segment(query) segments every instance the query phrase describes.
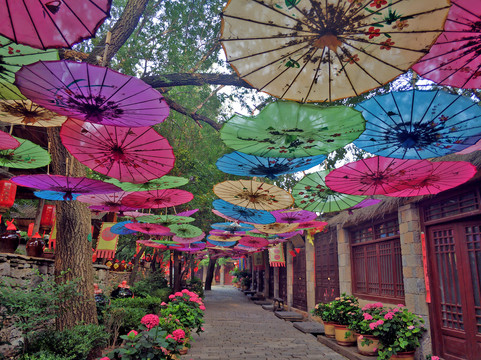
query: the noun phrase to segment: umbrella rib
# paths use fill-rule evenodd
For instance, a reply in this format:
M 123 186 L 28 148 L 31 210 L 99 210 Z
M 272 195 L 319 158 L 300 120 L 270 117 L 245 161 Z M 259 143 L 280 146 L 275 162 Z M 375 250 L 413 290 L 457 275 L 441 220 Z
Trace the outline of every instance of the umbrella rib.
M 70 11 L 79 22 L 82 26 L 90 35 L 90 36 L 94 36 L 96 34 L 91 32 L 90 30 L 83 22 L 79 17 L 72 9 L 65 0 L 63 3 Z M 97 5 L 90 0 L 89 1 L 90 3 L 94 5 Z M 103 10 L 102 13 L 103 11 L 105 15 L 105 13 Z
M 46 13 L 51 22 L 54 26 L 60 36 L 61 36 L 68 48 L 71 48 L 71 45 L 67 40 L 63 34 L 60 29 L 55 22 L 50 13 L 46 8 L 44 4 L 41 0 L 38 0 L 39 5 L 40 4 L 44 11 L 44 15 Z M 44 48 L 45 50 L 45 47 L 39 35 L 38 35 L 40 42 L 41 40 L 42 45 Z M 34 25 L 33 19 L 31 17 L 29 12 L 28 12 L 31 19 L 32 25 Z M 35 26 L 34 26 L 36 33 L 37 31 L 37 30 Z M 24 2 L 25 4 L 25 0 L 23 0 Z
M 314 75 L 309 88 L 305 97 L 305 99 L 308 99 L 314 85 L 315 84 L 317 84 L 317 81 L 320 67 L 322 63 L 322 60 L 324 56 L 325 48 L 323 48 L 316 70 L 315 75 Z M 331 93 L 329 88 L 329 94 Z M 329 85 L 330 87 L 330 83 L 329 81 Z M 295 80 L 294 78 L 293 83 Z

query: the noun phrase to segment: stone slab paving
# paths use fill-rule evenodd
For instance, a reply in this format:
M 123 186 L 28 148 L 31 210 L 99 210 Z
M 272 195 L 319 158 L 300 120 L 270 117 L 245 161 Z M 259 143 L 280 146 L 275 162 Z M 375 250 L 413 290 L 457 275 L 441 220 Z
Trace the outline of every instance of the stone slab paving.
M 194 340 L 188 354 L 181 357 L 182 360 L 275 360 L 301 359 L 316 360 L 346 360 L 346 358 L 321 343 L 312 335 L 303 333 L 293 327 L 292 323 L 283 320 L 276 317 L 273 312 L 266 311 L 249 301 L 243 293 L 230 286 L 213 286 L 211 291 L 206 292 L 205 303 L 206 307 L 205 318 L 205 331 L 198 336 L 194 334 Z

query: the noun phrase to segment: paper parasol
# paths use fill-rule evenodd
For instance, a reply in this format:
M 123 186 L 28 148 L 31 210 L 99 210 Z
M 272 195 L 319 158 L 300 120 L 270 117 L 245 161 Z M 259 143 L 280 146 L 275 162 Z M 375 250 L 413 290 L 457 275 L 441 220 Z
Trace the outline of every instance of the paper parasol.
M 308 174 L 295 185 L 292 190 L 292 194 L 295 199 L 296 205 L 303 209 L 315 212 L 327 213 L 341 210 L 349 208 L 364 200 L 367 197 L 348 195 L 334 191 L 325 185 L 325 178 L 329 171 L 319 171 L 319 172 Z
M 143 182 L 163 176 L 173 168 L 175 160 L 172 148 L 167 140 L 150 127 L 138 128 L 133 128 L 110 126 L 106 126 L 70 119 L 64 123 L 60 132 L 62 143 L 75 158 L 91 169 L 105 175 L 113 177 L 121 181 L 128 181 L 136 183 Z
M 261 248 L 269 245 L 269 243 L 266 239 L 258 237 L 254 237 L 248 236 L 250 237 L 245 237 L 241 238 L 238 242 L 239 245 L 243 245 L 252 248 Z
M 20 142 L 12 136 L 9 134 L 2 131 L 0 131 L 0 150 L 14 149 L 20 146 Z
M 213 241 L 212 240 L 219 242 L 235 242 L 241 239 L 241 236 L 235 236 L 227 234 L 225 235 L 209 235 L 209 241 Z
M 476 173 L 476 167 L 468 162 L 462 161 L 442 161 L 438 162 L 432 162 L 433 170 L 426 178 L 412 179 L 407 182 L 408 188 L 397 192 L 386 194 L 386 196 L 397 197 L 405 197 L 425 195 L 433 195 L 460 185 L 472 178 Z
M 12 168 L 27 169 L 37 168 L 45 166 L 49 164 L 51 160 L 49 153 L 41 147 L 30 141 L 14 137 L 14 138 L 20 142 L 20 145 L 14 149 L 0 150 L 0 166 Z
M 298 229 L 305 229 L 318 228 L 322 228 L 329 224 L 328 223 L 323 221 L 310 221 L 302 223 L 299 224 Z
M 222 14 L 221 40 L 228 61 L 240 77 L 255 88 L 280 98 L 306 102 L 321 102 L 356 96 L 390 81 L 407 70 L 425 54 L 442 30 L 450 5 L 448 0 L 432 0 L 428 1 L 410 0 L 389 1 L 383 0 L 356 1 L 350 0 L 328 1 L 317 0 L 303 1 L 289 1 L 267 0 L 263 1 L 237 0 L 229 2 Z
M 481 88 L 481 60 L 479 56 L 479 43 L 481 36 L 481 30 L 479 26 L 481 19 L 481 9 L 478 2 L 470 0 L 451 0 L 452 5 L 445 23 L 444 30 L 428 53 L 413 66 L 414 70 L 423 77 L 431 80 L 441 85 L 447 85 L 462 88 Z
M 390 92 L 386 94 L 372 97 L 358 104 L 356 109 L 361 111 L 366 121 L 366 131 L 353 143 L 358 147 L 370 153 L 393 158 L 414 159 L 424 159 L 442 156 L 465 149 L 481 138 L 481 109 L 478 104 L 464 96 L 452 94 L 440 90 L 432 91 L 411 90 L 402 92 Z
M 298 226 L 298 224 L 282 223 L 274 223 L 272 224 L 268 224 L 264 225 L 258 224 L 255 225 L 255 228 L 265 233 L 270 234 L 277 234 L 294 231 Z
M 197 252 L 202 250 L 205 249 L 206 245 L 207 244 L 203 242 L 201 243 L 197 243 L 185 244 L 186 246 L 178 248 L 175 249 L 175 250 L 183 252 Z
M 275 217 L 268 212 L 269 211 L 251 209 L 240 206 L 234 205 L 228 202 L 221 199 L 213 200 L 213 205 L 214 209 L 238 221 L 242 221 L 250 223 L 263 224 L 275 223 Z
M 153 223 L 160 224 L 163 226 L 168 226 L 174 224 L 186 223 L 193 222 L 195 219 L 191 217 L 174 215 L 147 215 L 140 218 L 139 217 L 139 222 Z
M 138 211 L 127 211 L 122 215 L 125 217 L 130 217 L 135 219 L 145 216 L 150 214 L 140 212 Z
M 259 210 L 267 211 L 286 208 L 292 205 L 294 200 L 288 192 L 274 185 L 250 180 L 245 180 L 231 181 L 229 180 L 215 185 L 213 189 L 214 193 L 222 199 L 234 205 Z
M 178 213 L 177 216 L 184 216 L 189 217 L 198 211 L 200 209 L 191 209 L 193 210 L 189 210 L 181 212 Z
M 131 193 L 123 199 L 123 205 L 139 208 L 164 208 L 179 205 L 191 201 L 193 198 L 193 194 L 187 191 L 178 189 L 165 189 L 163 190 L 158 190 L 135 192 Z
M 296 230 L 296 231 L 285 233 L 277 234 L 278 237 L 285 239 L 289 239 L 297 235 L 303 235 L 303 230 Z M 299 226 L 298 227 L 299 229 Z
M 217 241 L 210 238 L 212 237 L 208 236 L 207 239 L 210 244 L 215 246 L 222 247 L 231 247 L 236 245 L 237 243 L 237 241 Z
M 29 100 L 4 100 L 0 102 L 0 121 L 6 123 L 17 125 L 24 125 L 44 127 L 59 127 L 67 120 L 67 116 L 61 116 L 53 112 L 33 103 Z
M 104 181 L 112 183 L 122 188 L 125 191 L 142 191 L 157 190 L 175 188 L 184 185 L 188 183 L 188 179 L 181 177 L 171 176 L 165 175 L 160 178 L 151 180 L 151 181 L 140 183 L 121 182 L 116 179 L 109 179 Z
M 13 85 L 15 78 L 15 73 L 24 65 L 30 64 L 42 60 L 58 60 L 59 55 L 57 50 L 41 50 L 32 48 L 24 45 L 18 44 L 4 37 L 0 36 L 0 99 L 5 100 L 15 100 L 24 99 L 24 97 L 16 86 Z M 0 13 L 0 19 L 2 16 Z
M 327 154 L 350 143 L 360 135 L 365 130 L 365 122 L 360 112 L 349 107 L 343 106 L 321 107 L 309 104 L 302 104 L 291 102 L 277 102 L 267 105 L 256 117 L 247 117 L 240 115 L 234 115 L 220 130 L 221 138 L 226 145 L 238 151 L 256 156 L 295 158 Z
M 259 157 L 259 156 L 251 155 L 236 151 L 225 155 L 218 159 L 216 163 L 217 168 L 223 172 L 240 176 L 255 176 L 266 177 L 270 179 L 274 179 L 280 175 L 307 170 L 322 163 L 326 159 L 326 155 L 321 155 L 309 157 L 295 158 Z
M 169 229 L 176 235 L 180 237 L 189 238 L 197 237 L 201 235 L 203 233 L 201 229 L 195 226 L 187 224 L 171 224 L 173 225 L 169 225 Z
M 255 228 L 254 227 L 253 225 L 246 224 L 230 223 L 215 223 L 210 226 L 214 229 L 231 232 L 232 233 L 242 231 L 247 231 Z
M 22 67 L 15 75 L 16 79 L 15 84 L 26 97 L 38 104 L 61 115 L 84 121 L 110 126 L 137 127 L 148 127 L 164 121 L 169 114 L 169 108 L 161 94 L 138 78 L 125 75 L 107 68 L 88 64 L 62 60 L 63 61 L 42 61 Z
M 224 235 L 237 236 L 241 236 L 245 235 L 245 231 L 236 231 L 232 232 L 220 229 L 213 229 L 209 231 L 209 235 Z M 220 223 L 215 223 L 218 224 Z M 243 223 L 242 225 L 244 225 Z
M 128 229 L 137 231 L 145 234 L 154 235 L 162 235 L 166 234 L 170 232 L 170 228 L 162 226 L 158 224 L 154 224 L 133 222 L 125 223 L 125 227 Z
M 205 235 L 205 234 L 203 231 L 199 236 L 193 237 L 183 237 L 175 235 L 172 238 L 173 241 L 179 243 L 184 244 L 188 243 L 187 244 L 200 241 L 200 240 L 204 239 Z
M 317 217 L 316 213 L 311 211 L 303 210 L 283 209 L 285 210 L 277 210 L 270 212 L 276 219 L 277 223 L 288 223 L 288 224 L 304 222 L 308 221 L 313 220 Z
M 232 222 L 236 222 L 240 220 L 224 215 L 219 211 L 214 209 L 210 210 L 216 215 L 226 220 Z
M 136 243 L 150 247 L 152 247 L 157 249 L 160 251 L 164 251 L 168 249 L 169 248 L 165 245 L 149 240 L 137 240 Z
M 46 190 L 62 192 L 64 193 L 63 200 L 72 200 L 74 193 L 79 194 L 93 194 L 110 193 L 119 191 L 120 189 L 114 185 L 103 182 L 99 180 L 90 179 L 85 177 L 72 177 L 57 175 L 37 174 L 39 175 L 24 175 L 13 177 L 11 180 L 18 185 L 29 187 L 41 190 Z
M 428 160 L 400 159 L 396 159 L 377 156 L 372 158 L 362 159 L 345 165 L 332 171 L 326 176 L 325 181 L 326 185 L 333 190 L 347 194 L 356 195 L 383 195 L 403 190 L 409 187 L 409 182 L 426 177 L 432 172 L 432 164 Z
M 381 202 L 383 200 L 379 199 L 376 199 L 366 198 L 359 203 L 351 207 L 350 209 L 357 209 L 372 206 L 377 204 Z
M 90 204 L 89 208 L 95 210 L 105 211 L 112 212 L 118 212 L 122 213 L 125 211 L 132 211 L 137 209 L 135 208 L 126 206 L 122 204 L 122 199 L 130 193 L 123 191 L 105 194 L 94 194 L 82 195 L 77 198 L 78 201 Z
M 51 1 L 27 1 L 5 0 L 2 5 L 4 9 L 0 15 L 0 34 L 18 43 L 26 44 L 39 49 L 54 48 L 68 48 L 77 43 L 94 36 L 96 31 L 109 15 L 112 0 L 95 0 L 83 1 L 73 0 Z
M 34 194 L 36 197 L 48 200 L 58 201 L 62 201 L 64 200 L 65 192 L 52 191 L 46 190 L 42 190 L 40 191 L 35 191 Z M 72 196 L 72 200 L 76 200 L 78 196 L 82 195 L 77 193 L 72 193 L 71 196 Z
M 115 234 L 122 235 L 134 234 L 138 231 L 134 230 L 125 227 L 126 224 L 133 223 L 132 221 L 122 221 L 124 222 L 119 222 L 113 225 L 110 229 L 111 232 Z

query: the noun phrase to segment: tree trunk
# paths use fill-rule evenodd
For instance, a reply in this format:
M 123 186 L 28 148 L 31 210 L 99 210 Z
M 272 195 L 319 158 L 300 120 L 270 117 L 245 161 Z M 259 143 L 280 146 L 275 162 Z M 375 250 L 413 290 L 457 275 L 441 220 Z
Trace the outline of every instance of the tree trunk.
M 141 258 L 145 251 L 146 247 L 145 245 L 141 245 L 139 252 L 136 255 L 134 259 L 134 262 L 131 274 L 130 275 L 128 283 L 130 287 L 131 286 L 133 285 L 135 281 L 136 275 L 137 274 L 140 262 L 140 258 Z
M 207 270 L 207 274 L 205 284 L 205 290 L 211 290 L 212 285 L 212 281 L 214 276 L 215 267 L 216 263 L 216 259 L 214 259 L 210 258 Z
M 180 254 L 179 252 L 174 250 L 173 253 L 174 261 L 173 286 L 173 292 L 177 292 L 181 291 L 181 287 L 182 269 L 181 270 L 182 264 L 180 260 Z
M 74 279 L 78 281 L 77 288 L 80 296 L 69 299 L 60 304 L 56 325 L 58 330 L 68 329 L 80 323 L 89 324 L 98 324 L 96 307 L 93 290 L 94 274 L 92 259 L 92 246 L 88 239 L 91 221 L 90 212 L 86 204 L 75 201 L 56 201 L 56 208 L 57 234 L 55 264 L 55 274 L 57 282 L 61 283 Z M 59 128 L 49 128 L 48 132 L 51 145 L 52 169 L 55 174 L 64 175 L 68 173 L 72 176 L 85 176 L 85 168 L 69 154 L 60 141 Z

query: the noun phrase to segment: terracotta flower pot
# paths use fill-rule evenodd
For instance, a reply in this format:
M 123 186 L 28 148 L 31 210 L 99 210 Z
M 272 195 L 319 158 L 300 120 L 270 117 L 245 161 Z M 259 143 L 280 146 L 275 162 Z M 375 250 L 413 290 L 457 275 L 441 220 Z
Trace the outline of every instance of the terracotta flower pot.
M 377 354 L 377 350 L 379 346 L 379 340 L 377 337 L 370 335 L 359 335 L 357 338 L 357 345 L 359 353 L 363 355 L 370 356 L 376 356 Z M 369 339 L 371 344 L 367 345 L 368 344 L 362 345 L 362 341 L 366 339 Z
M 336 323 L 331 322 L 327 322 L 323 321 L 324 327 L 325 336 L 331 338 L 335 338 L 335 325 Z
M 355 332 L 351 330 L 345 325 L 336 324 L 335 327 L 335 337 L 336 341 L 339 345 L 346 346 L 351 346 L 356 344 L 356 337 L 354 333 Z
M 415 351 L 410 351 L 408 352 L 401 352 L 397 354 L 391 356 L 390 360 L 414 360 Z

